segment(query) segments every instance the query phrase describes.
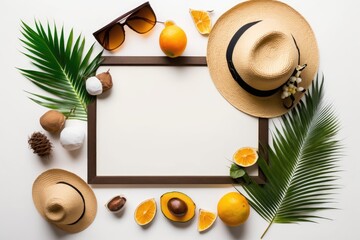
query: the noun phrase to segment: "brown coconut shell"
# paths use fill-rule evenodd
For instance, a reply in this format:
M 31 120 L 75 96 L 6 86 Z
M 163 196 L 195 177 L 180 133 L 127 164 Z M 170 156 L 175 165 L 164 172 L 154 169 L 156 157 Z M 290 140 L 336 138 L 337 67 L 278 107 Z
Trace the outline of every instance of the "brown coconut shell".
M 54 133 L 58 132 L 62 129 L 63 129 L 65 122 L 65 116 L 61 112 L 54 110 L 50 110 L 45 113 L 45 114 L 41 116 L 40 120 L 40 124 L 43 128 L 45 130 L 49 132 Z
M 107 72 L 104 72 L 96 75 L 96 76 L 100 81 L 102 85 L 103 89 L 103 93 L 104 92 L 112 88 L 113 84 L 111 75 L 108 70 Z

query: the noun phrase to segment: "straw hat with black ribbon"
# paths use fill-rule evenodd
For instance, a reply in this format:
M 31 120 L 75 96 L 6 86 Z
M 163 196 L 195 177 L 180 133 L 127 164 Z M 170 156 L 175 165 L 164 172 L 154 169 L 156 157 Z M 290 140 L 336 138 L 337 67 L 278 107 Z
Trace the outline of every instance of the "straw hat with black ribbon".
M 238 109 L 252 116 L 267 118 L 276 117 L 285 113 L 297 103 L 311 83 L 317 72 L 319 61 L 319 54 L 315 36 L 308 22 L 294 9 L 282 2 L 267 0 L 254 0 L 238 4 L 226 12 L 218 19 L 210 33 L 207 48 L 207 62 L 211 77 L 217 89 L 228 102 Z
M 78 176 L 70 172 L 60 169 L 50 169 L 37 177 L 33 184 L 32 195 L 35 206 L 39 213 L 48 221 L 66 232 L 73 233 L 79 232 L 87 228 L 93 221 L 96 215 L 97 209 L 97 200 L 92 190 L 87 183 Z

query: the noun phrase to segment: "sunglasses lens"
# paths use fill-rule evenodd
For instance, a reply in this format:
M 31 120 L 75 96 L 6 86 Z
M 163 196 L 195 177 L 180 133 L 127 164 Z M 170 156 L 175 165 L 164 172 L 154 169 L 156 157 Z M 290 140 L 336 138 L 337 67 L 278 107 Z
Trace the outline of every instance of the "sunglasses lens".
M 100 44 L 107 50 L 113 50 L 120 46 L 124 41 L 125 37 L 125 35 L 123 27 L 119 24 L 116 24 L 96 34 L 95 37 Z
M 155 26 L 156 22 L 156 18 L 155 14 L 150 6 L 151 5 L 149 5 L 142 8 L 136 12 L 131 15 L 126 21 L 126 23 L 130 28 L 139 33 L 145 33 L 149 31 Z

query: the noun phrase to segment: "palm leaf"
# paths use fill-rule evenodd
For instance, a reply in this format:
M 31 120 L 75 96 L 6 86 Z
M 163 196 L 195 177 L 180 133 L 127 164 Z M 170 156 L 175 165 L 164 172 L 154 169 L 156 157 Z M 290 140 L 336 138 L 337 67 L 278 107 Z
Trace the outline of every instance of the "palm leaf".
M 87 106 L 94 98 L 87 93 L 85 86 L 85 80 L 90 76 L 94 75 L 102 60 L 101 56 L 102 52 L 98 54 L 91 60 L 93 52 L 93 44 L 84 55 L 85 43 L 85 39 L 79 35 L 74 42 L 74 35 L 72 29 L 66 41 L 63 28 L 58 32 L 55 23 L 52 31 L 49 22 L 45 28 L 40 22 L 35 21 L 35 28 L 33 29 L 22 21 L 22 31 L 23 39 L 20 39 L 28 53 L 24 53 L 38 69 L 39 70 L 18 69 L 25 77 L 37 86 L 52 95 L 51 97 L 33 93 L 30 93 L 30 99 L 44 107 L 57 110 L 63 113 L 69 118 L 83 120 L 87 120 Z
M 318 215 L 318 210 L 331 209 L 332 195 L 337 187 L 336 183 L 338 168 L 338 160 L 341 154 L 341 145 L 335 138 L 339 128 L 339 123 L 330 105 L 322 104 L 323 90 L 323 77 L 321 83 L 317 78 L 313 83 L 310 93 L 306 94 L 305 101 L 300 103 L 288 114 L 282 117 L 280 126 L 275 128 L 273 135 L 273 143 L 269 150 L 269 165 L 263 158 L 259 157 L 258 164 L 267 179 L 266 185 L 259 185 L 254 182 L 242 185 L 249 198 L 249 203 L 258 214 L 270 224 L 261 237 L 262 238 L 273 223 L 315 222 L 319 218 L 324 218 Z

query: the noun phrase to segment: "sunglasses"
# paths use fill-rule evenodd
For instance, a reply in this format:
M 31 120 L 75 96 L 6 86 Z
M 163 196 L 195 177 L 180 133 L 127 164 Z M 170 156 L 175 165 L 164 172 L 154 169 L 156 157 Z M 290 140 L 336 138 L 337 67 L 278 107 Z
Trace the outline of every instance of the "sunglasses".
M 94 36 L 104 49 L 111 51 L 119 47 L 124 42 L 125 38 L 125 34 L 124 25 L 126 25 L 137 33 L 142 34 L 146 33 L 152 29 L 155 25 L 157 21 L 155 14 L 148 1 L 134 9 L 122 15 L 114 20 L 110 23 L 93 33 Z M 122 24 L 120 21 L 126 19 Z

